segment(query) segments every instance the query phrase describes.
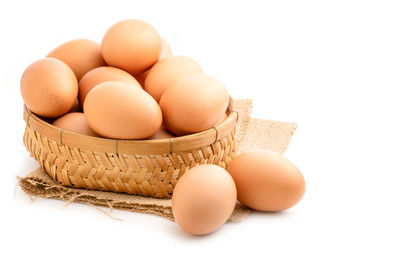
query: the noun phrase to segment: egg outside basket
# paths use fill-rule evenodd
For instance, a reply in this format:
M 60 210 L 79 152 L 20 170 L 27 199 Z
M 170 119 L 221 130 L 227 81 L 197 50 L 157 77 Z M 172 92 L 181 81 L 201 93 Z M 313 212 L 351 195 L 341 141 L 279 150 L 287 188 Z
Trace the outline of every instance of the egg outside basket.
M 235 155 L 235 128 L 238 116 L 237 112 L 233 111 L 233 105 L 231 100 L 228 109 L 229 114 L 226 120 L 218 126 L 202 132 L 185 136 L 168 139 L 150 140 L 121 140 L 91 137 L 60 129 L 46 122 L 24 107 L 24 119 L 26 123 L 24 138 L 24 143 L 27 149 L 31 154 L 54 180 L 65 186 L 70 186 L 78 188 L 95 189 L 162 198 L 170 198 L 177 180 L 184 174 L 186 170 L 200 164 L 214 164 L 225 168 Z

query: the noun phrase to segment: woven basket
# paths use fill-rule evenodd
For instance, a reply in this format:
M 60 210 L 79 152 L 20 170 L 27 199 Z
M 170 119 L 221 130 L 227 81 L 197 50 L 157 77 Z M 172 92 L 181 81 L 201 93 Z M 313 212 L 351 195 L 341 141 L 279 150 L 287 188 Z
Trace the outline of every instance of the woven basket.
M 78 188 L 95 189 L 162 198 L 170 198 L 177 180 L 188 169 L 200 164 L 214 164 L 225 168 L 235 155 L 235 128 L 238 116 L 237 112 L 233 112 L 232 100 L 228 108 L 229 115 L 225 121 L 218 126 L 202 132 L 185 136 L 168 139 L 150 140 L 119 140 L 93 137 L 79 134 L 58 128 L 46 122 L 31 112 L 25 106 L 24 111 L 24 119 L 26 123 L 24 138 L 24 143 L 27 149 L 52 178 L 61 184 Z

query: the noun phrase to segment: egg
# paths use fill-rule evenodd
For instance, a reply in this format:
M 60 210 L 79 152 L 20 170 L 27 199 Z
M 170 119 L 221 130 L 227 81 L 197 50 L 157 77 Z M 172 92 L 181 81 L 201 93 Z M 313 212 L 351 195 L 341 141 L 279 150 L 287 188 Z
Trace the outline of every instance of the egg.
M 180 177 L 173 191 L 172 200 L 172 209 L 174 217 L 179 226 L 185 231 L 194 235 L 204 235 L 215 231 L 223 225 L 228 220 L 232 213 L 236 204 L 236 198 L 237 196 L 234 181 L 227 171 L 220 167 L 215 165 L 206 164 L 197 166 L 190 169 Z
M 157 31 L 150 25 L 144 21 L 132 19 L 129 19 L 118 22 L 109 28 L 103 38 L 101 46 L 101 51 L 104 58 L 108 65 L 120 68 L 132 74 L 135 74 L 143 72 L 151 67 L 159 58 L 161 51 L 161 40 Z
M 160 101 L 160 106 L 162 110 L 165 125 L 168 130 L 178 135 L 203 131 L 211 128 L 223 115 L 226 112 L 229 100 L 229 95 L 223 83 L 217 79 L 204 74 L 194 74 L 180 79 L 166 90 L 163 94 Z
M 236 184 L 238 200 L 245 205 L 253 209 L 263 211 L 282 211 L 290 208 L 300 201 L 304 194 L 305 190 L 305 181 L 303 175 L 294 164 L 279 154 L 264 150 L 262 151 L 244 152 L 233 159 L 228 166 L 227 170 L 233 178 Z
M 190 58 L 185 56 L 172 56 L 163 59 L 157 62 L 150 70 L 145 80 L 145 84 L 144 89 L 159 103 L 161 96 L 166 89 L 182 78 L 189 75 L 199 73 L 203 73 L 201 66 L 197 62 Z
M 76 39 L 62 44 L 49 53 L 46 57 L 51 57 L 56 58 L 62 61 L 68 65 L 74 72 L 78 80 L 79 81 L 83 75 L 92 69 L 105 65 L 105 62 L 102 56 L 99 44 L 91 40 L 83 39 Z
M 20 86 L 21 95 L 27 107 L 33 112 L 39 115 L 52 118 L 60 116 L 71 110 L 76 100 L 78 92 L 78 83 L 74 73 L 68 65 L 57 59 L 51 58 L 46 58 L 36 61 L 28 66 L 21 77 Z
M 159 61 L 160 60 L 166 57 L 172 56 L 172 51 L 169 45 L 165 39 L 161 37 L 161 44 L 162 42 L 161 52 L 159 57 Z M 134 76 L 139 83 L 144 88 L 145 79 L 150 71 L 150 69 L 143 72 Z
M 163 127 L 161 127 L 155 134 L 148 138 L 149 139 L 151 140 L 156 139 L 167 139 L 174 138 L 175 136 L 169 132 Z
M 83 113 L 79 112 L 71 112 L 73 113 L 68 113 L 60 117 L 53 122 L 53 125 L 59 128 L 73 132 L 81 134 L 95 137 L 98 136 L 90 127 L 88 124 L 86 119 Z
M 79 82 L 79 101 L 83 107 L 85 99 L 89 91 L 97 85 L 103 82 L 110 81 L 119 81 L 124 82 L 135 85 L 140 85 L 134 77 L 128 73 L 120 69 L 112 67 L 106 66 L 96 68 L 90 71 L 83 76 Z
M 144 86 L 145 80 L 150 70 L 148 70 L 144 72 L 139 74 L 134 75 L 135 79 L 138 81 L 142 88 L 144 88 Z
M 93 88 L 87 95 L 85 100 L 83 109 L 86 118 L 91 128 L 100 135 L 105 137 L 117 139 L 142 139 L 147 138 L 155 134 L 160 127 L 162 122 L 162 116 L 160 108 L 154 99 L 149 95 L 138 85 L 115 81 L 111 81 L 102 83 Z

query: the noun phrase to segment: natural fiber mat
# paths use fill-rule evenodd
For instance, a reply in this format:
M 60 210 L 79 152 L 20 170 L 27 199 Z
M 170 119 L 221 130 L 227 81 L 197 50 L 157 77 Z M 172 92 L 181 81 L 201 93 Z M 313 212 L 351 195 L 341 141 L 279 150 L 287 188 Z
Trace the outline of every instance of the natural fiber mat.
M 146 213 L 154 214 L 172 220 L 174 220 L 171 208 L 171 199 L 161 199 L 118 193 L 93 190 L 78 189 L 60 185 L 48 176 L 48 175 L 42 168 L 38 168 L 24 178 L 18 177 L 18 181 L 19 185 L 23 191 L 31 196 L 36 197 L 50 198 L 63 200 L 69 203 L 74 202 L 125 210 L 133 212 Z M 237 148 L 238 153 L 260 149 L 266 149 L 280 153 L 283 153 L 288 147 L 291 137 L 296 129 L 296 124 L 294 123 L 266 120 L 251 118 L 252 103 L 252 99 L 238 99 L 234 101 L 234 108 L 239 114 L 236 136 Z M 238 222 L 244 220 L 252 211 L 238 202 L 229 221 Z

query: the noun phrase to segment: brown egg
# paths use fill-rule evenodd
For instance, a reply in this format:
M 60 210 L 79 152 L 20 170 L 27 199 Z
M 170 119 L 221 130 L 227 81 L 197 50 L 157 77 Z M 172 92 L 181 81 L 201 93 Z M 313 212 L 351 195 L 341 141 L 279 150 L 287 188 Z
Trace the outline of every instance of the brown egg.
M 163 127 L 160 127 L 160 128 L 155 134 L 148 138 L 149 139 L 167 139 L 174 138 L 175 136 L 169 132 Z
M 128 73 L 120 69 L 107 66 L 103 66 L 105 67 L 100 67 L 92 70 L 87 73 L 83 76 L 79 82 L 79 99 L 82 107 L 83 107 L 86 96 L 92 88 L 99 84 L 103 82 L 110 81 L 119 81 L 124 82 L 135 85 L 140 85 L 134 77 Z
M 236 188 L 231 176 L 221 167 L 214 165 L 207 164 L 197 166 L 189 170 L 180 177 L 174 189 L 172 199 L 172 209 L 174 217 L 179 226 L 185 231 L 191 234 L 198 235 L 203 235 L 213 232 L 222 226 L 228 220 L 232 213 L 236 204 Z
M 73 132 L 85 135 L 97 137 L 98 135 L 92 130 L 88 124 L 86 119 L 83 113 L 79 112 L 71 112 L 73 113 L 68 113 L 57 119 L 53 122 L 53 125 L 59 128 Z
M 161 98 L 160 103 L 166 128 L 170 131 L 176 134 L 182 135 L 182 133 L 193 133 L 203 131 L 212 127 L 222 116 L 226 111 L 229 100 L 229 96 L 224 84 L 220 81 L 210 76 L 202 74 L 194 74 L 181 79 L 165 91 Z
M 161 37 L 161 41 L 162 45 L 161 53 L 159 59 L 160 60 L 166 57 L 172 56 L 172 51 L 165 39 Z M 134 75 L 134 76 L 138 82 L 139 82 L 143 89 L 144 87 L 145 80 L 150 70 L 151 69 L 147 70 L 146 71 L 139 74 Z
M 101 46 L 101 50 L 104 58 L 108 65 L 120 68 L 130 73 L 135 74 L 143 72 L 151 67 L 159 58 L 161 51 L 161 40 L 159 35 L 153 27 L 147 23 L 140 20 L 130 19 L 121 21 L 113 25 L 104 35 Z
M 161 96 L 165 90 L 176 82 L 180 79 L 184 77 L 192 74 L 203 73 L 201 66 L 191 58 L 184 56 L 172 56 L 163 59 L 157 62 L 150 70 L 145 80 L 145 90 L 159 103 Z
M 145 80 L 147 76 L 150 71 L 151 70 L 148 70 L 144 72 L 139 74 L 134 75 L 135 79 L 138 81 L 142 88 L 144 88 L 145 82 Z
M 234 158 L 229 164 L 227 169 L 235 181 L 239 201 L 250 208 L 263 211 L 279 211 L 288 209 L 292 207 L 301 200 L 305 191 L 305 182 L 303 176 L 296 166 L 288 160 L 279 154 L 265 150 L 263 151 L 245 152 Z
M 85 39 L 76 39 L 62 44 L 49 53 L 46 57 L 51 57 L 56 58 L 62 61 L 71 67 L 74 72 L 76 76 L 78 81 L 80 80 L 83 75 L 92 69 L 106 65 L 100 51 L 100 45 L 93 41 Z
M 149 95 L 138 85 L 125 83 L 125 82 L 110 81 L 102 83 L 98 85 L 90 91 L 86 97 L 84 104 L 84 113 L 91 128 L 101 136 L 118 139 L 142 139 L 150 137 L 160 128 L 162 121 L 162 116 L 160 108 L 153 98 Z
M 27 107 L 36 114 L 47 117 L 58 117 L 68 112 L 73 106 L 76 100 L 78 92 L 78 83 L 74 74 L 70 67 L 58 59 L 50 58 L 45 58 L 36 61 L 27 67 L 22 76 L 20 83 L 20 88 L 22 97 Z
M 227 112 L 226 114 L 225 112 L 221 117 L 213 126 L 213 127 L 217 127 L 218 126 L 224 122 L 228 116 Z

